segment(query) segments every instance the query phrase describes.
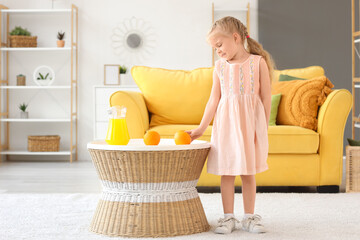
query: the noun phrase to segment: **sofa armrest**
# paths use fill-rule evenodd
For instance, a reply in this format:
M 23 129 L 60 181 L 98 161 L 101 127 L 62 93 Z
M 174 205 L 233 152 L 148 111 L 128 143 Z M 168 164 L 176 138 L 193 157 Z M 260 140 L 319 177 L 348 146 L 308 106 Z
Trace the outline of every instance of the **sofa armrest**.
M 110 96 L 110 106 L 118 105 L 125 106 L 127 110 L 126 118 L 129 132 L 130 138 L 143 138 L 144 134 L 149 128 L 149 114 L 142 93 L 131 91 L 117 91 Z
M 352 107 L 352 95 L 347 89 L 336 89 L 328 95 L 324 104 L 320 107 L 318 115 L 318 126 L 317 131 L 320 136 L 320 145 L 318 150 L 320 157 L 320 185 L 340 185 L 342 177 L 343 155 L 343 140 L 345 127 L 349 113 Z

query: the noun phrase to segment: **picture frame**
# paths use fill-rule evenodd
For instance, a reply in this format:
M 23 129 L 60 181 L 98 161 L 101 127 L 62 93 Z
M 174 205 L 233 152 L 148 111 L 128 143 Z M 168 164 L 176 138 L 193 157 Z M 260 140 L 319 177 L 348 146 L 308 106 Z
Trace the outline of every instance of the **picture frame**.
M 120 65 L 116 64 L 105 64 L 104 67 L 104 85 L 120 85 L 120 73 L 119 69 Z

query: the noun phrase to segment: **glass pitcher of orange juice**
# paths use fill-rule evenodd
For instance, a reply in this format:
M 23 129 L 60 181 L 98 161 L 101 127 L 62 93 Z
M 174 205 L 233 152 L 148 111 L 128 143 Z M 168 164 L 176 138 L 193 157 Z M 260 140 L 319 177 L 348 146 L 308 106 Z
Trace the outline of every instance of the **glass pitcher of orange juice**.
M 122 106 L 113 106 L 108 110 L 109 118 L 109 123 L 107 132 L 106 141 L 109 145 L 127 145 L 130 139 L 126 121 L 126 107 Z

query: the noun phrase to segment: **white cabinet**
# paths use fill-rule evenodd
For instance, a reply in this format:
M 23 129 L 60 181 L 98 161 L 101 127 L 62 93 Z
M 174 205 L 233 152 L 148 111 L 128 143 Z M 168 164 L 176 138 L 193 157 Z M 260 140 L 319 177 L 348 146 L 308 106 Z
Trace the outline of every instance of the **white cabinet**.
M 129 85 L 127 86 L 94 86 L 94 107 L 95 105 L 94 114 L 94 139 L 96 140 L 105 139 L 107 131 L 108 125 L 108 117 L 107 110 L 110 106 L 109 103 L 110 97 L 114 92 L 119 91 L 132 91 L 141 92 L 139 88 L 135 85 Z
M 78 106 L 77 102 L 78 80 L 78 9 L 74 4 L 68 9 L 10 9 L 0 4 L 0 109 L 0 163 L 2 155 L 46 155 L 50 156 L 63 155 L 69 156 L 70 162 L 77 159 L 77 120 Z M 49 44 L 44 40 L 51 39 L 57 39 L 50 35 L 48 31 L 41 31 L 45 35 L 38 38 L 38 47 L 22 47 L 18 48 L 10 47 L 9 37 L 6 35 L 11 31 L 10 26 L 19 22 L 13 23 L 14 19 L 12 15 L 18 16 L 17 20 L 22 24 L 29 24 L 38 27 L 34 19 L 41 19 L 41 28 L 47 29 L 52 28 L 57 29 L 59 26 L 52 26 L 56 23 L 63 24 L 63 21 L 71 24 L 67 32 L 66 42 L 67 46 L 60 48 L 51 45 L 56 45 L 54 40 L 53 44 Z M 14 71 L 13 69 L 20 66 L 24 69 L 33 69 L 34 65 L 44 65 L 43 62 L 48 63 L 51 57 L 52 62 L 56 63 L 56 76 L 59 76 L 51 86 L 39 86 L 32 82 L 32 76 L 27 75 L 27 82 L 25 86 L 16 86 L 13 80 Z M 41 132 L 45 128 L 50 129 L 59 135 L 63 134 L 67 138 L 60 141 L 60 152 L 31 152 L 27 151 L 25 144 L 18 144 L 27 138 L 27 134 L 20 130 L 24 129 L 32 135 L 48 135 Z M 47 98 L 40 103 L 32 104 L 34 107 L 29 119 L 20 119 L 16 111 L 18 102 L 26 95 L 33 96 L 27 100 L 32 102 L 39 93 Z M 58 103 L 66 103 L 66 108 L 59 104 L 57 109 L 50 104 L 51 101 Z M 66 129 L 66 133 L 57 129 L 58 124 L 64 124 Z M 31 61 L 18 62 L 21 58 L 31 59 Z M 15 131 L 22 136 L 15 139 L 14 134 Z M 60 56 L 68 58 L 67 61 L 59 60 Z M 51 107 L 44 107 L 45 103 L 51 105 Z M 23 19 L 32 19 L 28 23 Z M 61 20 L 52 21 L 55 17 Z M 62 147 L 61 141 L 65 141 Z M 42 61 L 37 61 L 40 57 Z

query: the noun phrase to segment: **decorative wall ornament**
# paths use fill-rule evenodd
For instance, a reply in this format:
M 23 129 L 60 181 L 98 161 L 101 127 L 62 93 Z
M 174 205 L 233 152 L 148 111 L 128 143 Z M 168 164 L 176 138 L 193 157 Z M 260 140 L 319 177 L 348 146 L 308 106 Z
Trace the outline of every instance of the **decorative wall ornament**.
M 142 19 L 134 17 L 129 18 L 120 23 L 113 29 L 113 33 L 111 37 L 112 45 L 116 55 L 120 56 L 121 60 L 127 61 L 127 64 L 132 63 L 137 63 L 149 57 L 153 54 L 155 46 L 155 34 L 153 29 L 148 22 L 146 22 Z

